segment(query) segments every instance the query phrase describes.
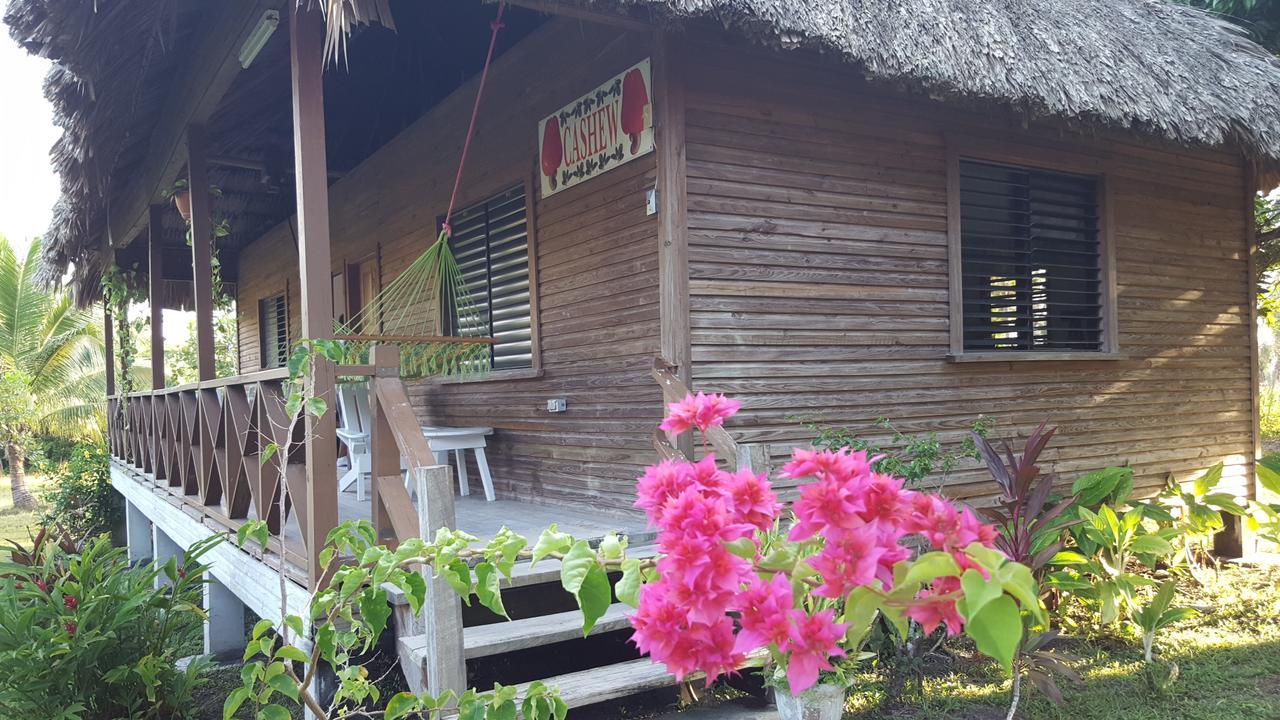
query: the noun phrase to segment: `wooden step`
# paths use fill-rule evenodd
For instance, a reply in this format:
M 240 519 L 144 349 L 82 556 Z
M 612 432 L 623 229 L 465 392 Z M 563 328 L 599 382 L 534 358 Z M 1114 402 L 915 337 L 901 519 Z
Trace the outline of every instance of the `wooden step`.
M 570 708 L 581 707 L 624 697 L 678 684 L 675 678 L 661 663 L 655 663 L 646 657 L 639 659 L 547 678 L 542 681 L 549 687 L 559 688 L 560 696 Z M 529 683 L 519 685 L 518 695 L 523 698 Z M 698 679 L 703 676 L 687 676 L 685 680 Z
M 577 610 L 554 614 L 464 628 L 465 658 L 470 659 L 488 656 L 582 638 L 582 612 Z M 625 628 L 630 626 L 625 613 L 631 609 L 621 604 L 613 604 L 593 627 L 590 634 L 595 635 Z

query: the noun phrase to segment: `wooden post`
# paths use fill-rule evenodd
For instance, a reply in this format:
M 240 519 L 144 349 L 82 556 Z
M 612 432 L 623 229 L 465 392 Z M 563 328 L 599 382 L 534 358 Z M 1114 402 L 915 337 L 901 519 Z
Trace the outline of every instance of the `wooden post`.
M 658 215 L 659 269 L 660 343 L 662 357 L 675 368 L 676 376 L 688 387 L 692 383 L 689 313 L 689 280 L 684 78 L 679 44 L 660 31 L 655 35 L 654 80 L 655 144 L 657 153 L 656 184 Z M 679 449 L 688 457 L 693 458 L 693 434 L 685 434 L 677 441 Z
M 196 327 L 198 381 L 214 380 L 216 376 L 214 357 L 213 300 L 211 257 L 211 245 L 213 234 L 207 166 L 207 149 L 206 134 L 202 125 L 190 125 L 187 130 L 188 150 L 188 188 L 190 192 L 191 221 L 190 226 L 193 261 L 193 286 Z
M 318 10 L 302 8 L 291 2 L 290 46 L 301 300 L 302 337 L 306 339 L 332 337 L 332 299 L 327 166 L 323 101 L 323 46 L 325 31 L 324 18 Z M 334 392 L 334 365 L 323 358 L 315 358 L 312 365 L 315 393 L 325 399 L 330 410 L 320 418 L 306 417 L 307 533 L 308 575 L 311 588 L 317 588 L 323 572 L 318 558 L 328 532 L 338 523 L 336 430 Z
M 161 291 L 163 270 L 162 235 L 162 218 L 163 206 L 151 205 L 149 211 L 148 241 L 149 245 L 149 288 L 148 299 L 150 308 L 151 358 L 152 390 L 156 390 L 165 388 L 164 338 L 162 318 L 162 310 L 163 300 Z
M 395 532 L 380 489 L 381 484 L 377 479 L 386 476 L 398 476 L 400 472 L 400 454 L 383 404 L 379 398 L 375 388 L 376 378 L 384 373 L 398 375 L 399 359 L 399 348 L 393 345 L 379 344 L 372 349 L 371 360 L 375 370 L 375 377 L 369 381 L 369 405 L 372 422 L 369 428 L 370 438 L 370 489 L 371 519 L 380 542 L 385 542 L 388 536 L 394 538 Z
M 427 588 L 423 612 L 423 619 L 427 649 L 423 656 L 423 670 L 427 691 L 435 696 L 447 690 L 460 694 L 466 689 L 466 677 L 461 602 L 456 593 L 441 576 L 433 577 L 429 569 L 424 571 Z M 425 538 L 433 538 L 440 527 L 456 528 L 456 522 L 452 474 L 448 466 L 414 467 L 419 514 L 419 525 Z
M 109 307 L 104 301 L 104 354 L 106 395 L 110 397 L 116 394 L 116 360 L 114 346 L 114 338 L 113 317 Z M 107 420 L 110 424 L 110 416 Z

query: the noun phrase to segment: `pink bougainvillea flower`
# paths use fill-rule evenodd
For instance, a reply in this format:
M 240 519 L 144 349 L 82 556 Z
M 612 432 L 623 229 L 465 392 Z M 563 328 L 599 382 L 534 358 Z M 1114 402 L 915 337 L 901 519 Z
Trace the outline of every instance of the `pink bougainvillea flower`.
M 834 539 L 828 539 L 823 548 L 817 555 L 809 559 L 808 564 L 822 576 L 822 584 L 813 591 L 814 596 L 832 598 L 842 598 L 855 587 L 872 583 L 877 579 L 881 557 L 890 549 L 882 543 L 876 527 L 868 525 Z
M 910 515 L 913 499 L 917 493 L 903 489 L 903 480 L 892 476 L 879 473 L 871 473 L 863 489 L 865 508 L 862 513 L 863 519 L 869 522 L 875 520 L 896 526 L 904 524 Z
M 756 474 L 747 469 L 741 469 L 737 473 L 727 474 L 720 489 L 721 495 L 726 499 L 736 522 L 746 524 L 761 530 L 769 529 L 781 512 L 782 507 L 765 474 Z
M 720 394 L 708 395 L 700 392 L 696 395 L 689 394 L 679 402 L 668 404 L 669 413 L 660 425 L 661 430 L 678 434 L 685 432 L 694 426 L 704 433 L 711 427 L 722 426 L 725 420 L 735 414 L 740 408 L 741 404 Z
M 665 580 L 643 587 L 637 612 L 630 619 L 634 631 L 631 639 L 639 651 L 662 663 L 680 680 L 698 670 L 705 672 L 709 683 L 721 674 L 733 672 L 744 658 L 735 649 L 734 625 L 732 619 L 723 613 L 705 622 L 693 620 L 689 617 L 688 608 L 673 600 L 676 595 Z
M 945 625 L 947 636 L 956 636 L 963 631 L 965 620 L 958 610 L 956 601 L 951 599 L 941 599 L 940 596 L 959 591 L 961 587 L 959 577 L 940 577 L 918 595 L 919 601 L 906 609 L 905 615 L 919 623 L 926 635 L 931 634 L 940 624 Z
M 839 645 L 848 625 L 834 622 L 834 610 L 827 609 L 810 616 L 799 610 L 792 610 L 793 625 L 788 645 L 789 657 L 787 665 L 787 676 L 790 693 L 799 695 L 817 682 L 820 671 L 833 669 L 830 657 L 845 657 L 845 652 Z
M 784 575 L 776 574 L 768 582 L 753 575 L 746 588 L 741 591 L 735 601 L 733 608 L 739 613 L 741 628 L 737 636 L 735 651 L 747 653 L 771 644 L 783 650 L 787 647 L 790 637 L 792 622 L 790 615 L 793 605 L 791 586 Z
M 811 477 L 822 479 L 835 479 L 846 481 L 864 476 L 871 472 L 871 460 L 864 451 L 855 451 L 845 448 L 836 451 L 800 448 L 793 449 L 792 460 L 785 464 L 782 473 L 786 477 L 797 479 Z
M 644 474 L 637 483 L 637 499 L 634 505 L 643 510 L 651 524 L 657 526 L 661 521 L 662 508 L 668 500 L 678 495 L 689 483 L 690 470 L 687 461 L 665 460 L 657 464 L 647 467 Z
M 789 539 L 795 541 L 807 540 L 815 536 L 833 538 L 847 531 L 865 524 L 860 514 L 865 508 L 864 498 L 857 492 L 853 482 L 828 478 L 812 482 L 802 487 L 799 497 L 792 506 L 796 521 L 789 534 Z
M 703 491 L 709 491 L 713 494 L 717 493 L 729 478 L 729 474 L 717 467 L 715 453 L 709 453 L 700 460 L 688 465 L 689 471 L 687 480 L 692 485 Z

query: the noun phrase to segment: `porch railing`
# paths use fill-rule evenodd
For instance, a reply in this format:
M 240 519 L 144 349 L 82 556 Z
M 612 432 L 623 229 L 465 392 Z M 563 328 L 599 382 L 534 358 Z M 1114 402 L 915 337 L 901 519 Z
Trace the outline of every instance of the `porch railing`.
M 108 398 L 108 441 L 112 457 L 143 474 L 199 518 L 233 531 L 250 519 L 263 520 L 273 538 L 286 531 L 290 516 L 296 520 L 299 537 L 288 534 L 282 545 L 293 579 L 315 586 L 320 570 L 309 566 L 306 538 L 325 536 L 330 528 L 310 528 L 307 513 L 309 487 L 303 423 L 295 423 L 293 438 L 287 437 L 289 420 L 286 410 L 288 369 L 281 368 Z M 370 388 L 370 439 L 372 463 L 369 515 L 382 542 L 390 543 L 455 524 L 450 468 L 438 465 L 423 436 L 399 373 L 398 350 L 393 346 L 375 346 L 371 365 L 337 365 L 328 377 L 354 381 L 366 378 Z M 420 502 L 416 512 L 399 461 L 405 456 Z M 315 387 L 315 393 L 329 397 L 330 412 L 336 412 L 334 387 Z M 288 504 L 281 516 L 281 463 L 288 486 Z M 270 443 L 292 451 L 277 453 L 264 462 L 261 456 Z M 315 500 L 338 507 L 337 494 Z M 336 438 L 311 437 L 310 443 L 336 443 Z

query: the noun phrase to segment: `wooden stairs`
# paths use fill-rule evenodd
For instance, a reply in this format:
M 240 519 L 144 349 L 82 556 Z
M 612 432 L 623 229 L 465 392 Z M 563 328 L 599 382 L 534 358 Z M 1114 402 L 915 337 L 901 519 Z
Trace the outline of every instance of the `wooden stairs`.
M 619 632 L 629 629 L 628 616 L 633 609 L 616 602 L 596 624 L 587 639 L 582 638 L 582 614 L 576 609 L 520 615 L 510 599 L 506 606 L 517 619 L 479 624 L 464 624 L 463 635 L 464 656 L 468 664 L 468 675 L 472 677 L 475 666 L 488 660 L 502 663 L 498 656 L 514 656 L 543 648 L 541 658 L 552 657 L 557 666 L 564 657 L 571 660 L 568 666 L 591 665 L 569 672 L 528 677 L 527 667 L 510 678 L 500 671 L 493 679 L 507 685 L 516 684 L 522 688 L 537 679 L 558 689 L 569 708 L 579 708 L 677 685 L 677 681 L 662 665 L 630 652 L 625 659 L 618 659 L 618 647 L 611 648 L 599 662 L 589 662 L 596 649 L 588 643 L 602 635 L 617 633 L 617 646 L 626 636 Z M 503 583 L 504 596 L 511 598 L 514 591 L 531 590 L 543 596 L 561 594 L 572 603 L 560 585 L 560 566 L 557 560 L 544 560 L 531 570 L 525 563 L 517 567 L 512 579 Z M 403 663 L 425 669 L 431 643 L 424 633 L 398 637 L 398 650 Z M 632 548 L 631 555 L 641 557 L 653 552 L 651 547 Z M 485 681 L 477 678 L 476 687 L 485 687 Z

